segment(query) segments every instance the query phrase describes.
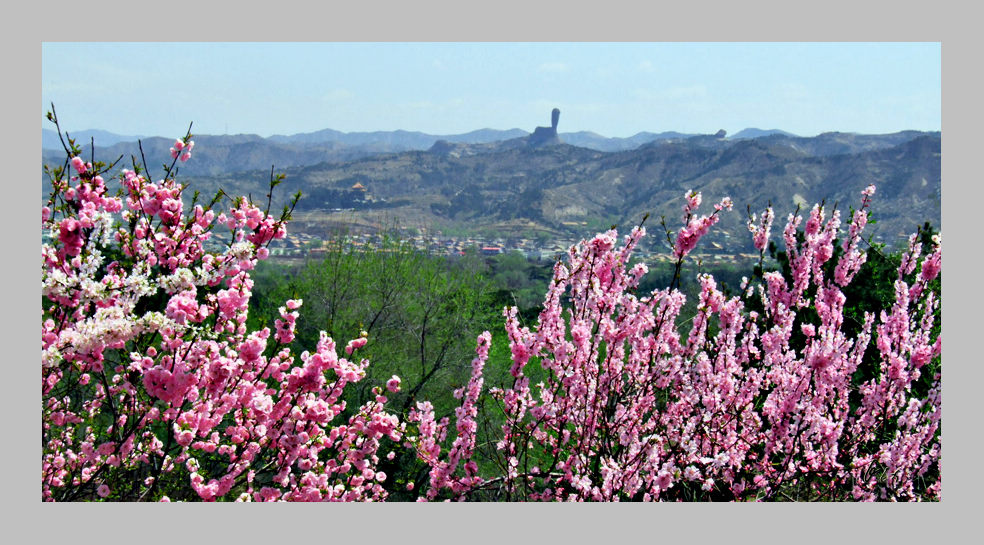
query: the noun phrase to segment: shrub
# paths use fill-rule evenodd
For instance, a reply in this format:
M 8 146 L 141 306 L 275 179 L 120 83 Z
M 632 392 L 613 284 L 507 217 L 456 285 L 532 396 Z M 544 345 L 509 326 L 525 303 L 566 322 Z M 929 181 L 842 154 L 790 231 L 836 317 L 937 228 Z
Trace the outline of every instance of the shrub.
M 537 324 L 531 329 L 518 326 L 515 307 L 504 312 L 512 355 L 512 385 L 490 391 L 505 417 L 501 440 L 485 454 L 497 467 L 491 475 L 477 475 L 473 460 L 477 400 L 487 339 L 479 338 L 479 355 L 456 422 L 457 437 L 446 455 L 436 445 L 450 424 L 434 424 L 431 408 L 421 403 L 411 419 L 420 423 L 422 459 L 432 466 L 429 498 L 500 498 L 511 500 L 745 500 L 749 499 L 916 500 L 940 497 L 941 339 L 935 326 L 940 294 L 929 287 L 941 272 L 941 237 L 934 235 L 932 251 L 920 261 L 920 246 L 914 236 L 898 267 L 891 307 L 866 315 L 857 334 L 845 334 L 845 291 L 867 258 L 860 245 L 874 186 L 868 188 L 836 253 L 840 214 L 815 205 L 802 229 L 803 217 L 791 214 L 783 232 L 789 271 L 764 273 L 759 283 L 744 282 L 740 296 L 724 297 L 711 276 L 702 275 L 697 312 L 683 333 L 675 326 L 685 298 L 675 287 L 638 295 L 634 289 L 647 270 L 645 265 L 628 266 L 631 253 L 645 231 L 636 227 L 619 247 L 615 229 L 572 247 L 568 264 L 558 263 Z M 684 222 L 674 249 L 678 266 L 728 202 L 723 201 L 712 216 L 696 216 L 701 196 L 688 191 Z M 769 208 L 760 223 L 748 222 L 757 248 L 765 252 L 773 215 Z M 530 368 L 545 378 L 535 385 L 530 381 Z M 927 388 L 913 388 L 925 373 Z
M 274 327 L 247 332 L 246 322 L 252 285 L 249 272 L 266 256 L 269 241 L 283 237 L 290 208 L 277 218 L 240 197 L 225 212 L 215 213 L 221 194 L 208 205 L 183 205 L 184 187 L 172 179 L 176 162 L 189 160 L 194 144 L 190 132 L 176 142 L 164 178 L 151 183 L 138 164 L 120 174 L 121 196 L 109 196 L 103 174 L 111 167 L 82 160 L 72 139 L 65 144 L 66 164 L 48 171 L 53 190 L 47 206 L 42 208 L 42 229 L 50 233 L 51 242 L 42 244 L 42 498 L 46 500 L 217 500 L 385 500 L 385 473 L 377 469 L 381 452 L 402 438 L 400 418 L 387 411 L 383 388 L 374 387 L 372 399 L 357 407 L 347 407 L 341 396 L 347 386 L 363 379 L 368 361 L 352 357 L 368 340 L 363 336 L 348 342 L 342 355 L 333 340 L 322 334 L 315 351 L 295 354 L 291 347 L 300 300 L 287 300 Z M 225 231 L 225 248 L 215 253 L 205 250 L 216 231 Z M 271 176 L 270 191 L 282 178 Z M 58 124 L 53 109 L 48 118 Z

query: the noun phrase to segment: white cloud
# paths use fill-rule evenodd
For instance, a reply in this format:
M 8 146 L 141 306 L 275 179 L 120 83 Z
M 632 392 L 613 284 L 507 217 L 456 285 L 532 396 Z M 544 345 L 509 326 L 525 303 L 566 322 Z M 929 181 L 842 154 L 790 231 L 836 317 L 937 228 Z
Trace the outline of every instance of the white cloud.
M 45 93 L 60 94 L 90 94 L 94 98 L 98 97 L 140 94 L 143 87 L 149 80 L 157 84 L 157 75 L 147 73 L 132 67 L 123 68 L 109 64 L 93 62 L 86 65 L 86 78 L 80 78 L 68 77 L 68 74 L 56 72 L 43 65 L 42 78 L 42 87 Z
M 647 60 L 644 60 L 639 63 L 638 68 L 641 72 L 650 73 L 654 72 L 655 68 L 651 61 Z
M 664 98 L 672 100 L 704 98 L 708 95 L 707 88 L 703 85 L 699 84 L 697 85 L 672 87 L 663 91 Z
M 355 97 L 355 94 L 347 89 L 341 88 L 337 88 L 325 92 L 321 96 L 321 100 L 327 102 L 334 102 L 347 100 Z
M 561 62 L 550 62 L 548 63 L 543 63 L 539 65 L 538 70 L 539 72 L 548 73 L 560 73 L 569 71 L 570 67 L 568 64 Z
M 705 98 L 709 95 L 706 86 L 701 84 L 686 86 L 677 86 L 660 89 L 654 89 L 644 88 L 636 89 L 632 92 L 638 99 L 650 101 L 677 101 L 701 99 Z
M 458 97 L 460 98 L 452 98 L 444 101 L 436 102 L 428 100 L 415 101 L 406 103 L 406 106 L 413 109 L 430 110 L 437 112 L 452 110 L 459 108 L 465 105 L 465 99 Z

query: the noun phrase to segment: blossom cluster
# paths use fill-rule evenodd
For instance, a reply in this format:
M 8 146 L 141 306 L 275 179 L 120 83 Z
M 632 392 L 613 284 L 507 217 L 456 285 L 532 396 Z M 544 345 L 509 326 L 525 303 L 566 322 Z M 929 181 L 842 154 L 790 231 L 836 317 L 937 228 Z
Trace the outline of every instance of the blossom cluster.
M 683 220 L 685 225 L 678 231 L 672 254 L 678 258 L 682 258 L 689 254 L 696 246 L 699 240 L 709 232 L 710 228 L 719 221 L 718 211 L 729 210 L 733 207 L 731 199 L 726 197 L 719 203 L 714 206 L 715 210 L 712 214 L 697 216 L 696 211 L 702 200 L 701 192 L 687 191 L 685 195 L 684 214 Z
M 300 300 L 287 300 L 272 335 L 269 328 L 247 331 L 248 307 L 253 285 L 249 272 L 268 255 L 266 244 L 285 235 L 285 217 L 275 218 L 242 198 L 218 214 L 210 206 L 186 205 L 183 186 L 168 177 L 153 182 L 136 168 L 119 174 L 120 196 L 109 196 L 101 168 L 72 154 L 52 181 L 52 197 L 42 211 L 42 229 L 50 233 L 50 242 L 42 244 L 42 423 L 41 488 L 43 500 L 284 500 L 385 500 L 387 475 L 378 469 L 381 452 L 402 440 L 404 425 L 387 407 L 381 386 L 364 405 L 349 408 L 342 397 L 347 385 L 364 379 L 367 360 L 351 359 L 368 339 L 354 339 L 340 356 L 334 341 L 323 334 L 315 352 L 295 354 L 291 348 Z M 221 251 L 206 251 L 206 244 L 218 229 L 227 230 L 228 245 Z M 171 155 L 187 161 L 194 143 L 186 138 L 176 143 Z M 399 377 L 392 378 L 389 390 L 398 390 Z
M 646 266 L 629 264 L 631 252 L 645 233 L 636 227 L 619 247 L 614 229 L 572 247 L 567 264 L 559 262 L 534 329 L 519 326 L 515 307 L 504 311 L 511 352 L 511 386 L 489 390 L 505 416 L 501 439 L 487 458 L 494 472 L 484 479 L 465 471 L 448 478 L 445 468 L 462 460 L 452 451 L 442 458 L 436 445 L 449 423 L 420 428 L 429 446 L 420 457 L 433 468 L 431 487 L 443 487 L 445 497 L 462 499 L 489 494 L 513 500 L 612 500 L 783 499 L 916 500 L 941 497 L 941 337 L 935 332 L 938 293 L 927 287 L 941 272 L 941 237 L 934 237 L 932 253 L 921 260 L 915 236 L 897 274 L 894 305 L 878 314 L 867 313 L 859 332 L 851 334 L 845 324 L 845 288 L 866 259 L 859 245 L 874 187 L 865 189 L 838 256 L 839 214 L 815 205 L 807 219 L 792 214 L 783 233 L 791 269 L 787 279 L 780 271 L 769 272 L 737 296 L 726 296 L 709 275 L 701 275 L 696 314 L 688 319 L 680 315 L 687 298 L 676 289 L 657 290 L 641 296 L 634 292 Z M 696 217 L 701 195 L 689 192 L 684 210 L 688 236 L 699 239 L 709 216 Z M 750 227 L 756 248 L 766 248 L 773 215 L 771 207 Z M 459 428 L 454 444 L 474 442 L 474 433 L 468 425 Z M 682 258 L 692 246 L 679 237 L 675 255 Z M 547 377 L 532 385 L 530 375 Z M 470 412 L 458 416 L 470 423 Z M 535 361 L 538 373 L 527 372 Z

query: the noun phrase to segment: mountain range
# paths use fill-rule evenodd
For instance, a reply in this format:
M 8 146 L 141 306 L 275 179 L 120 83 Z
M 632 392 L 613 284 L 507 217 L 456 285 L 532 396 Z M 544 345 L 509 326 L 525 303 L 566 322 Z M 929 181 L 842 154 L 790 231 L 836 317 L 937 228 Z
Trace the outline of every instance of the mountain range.
M 347 133 L 330 129 L 290 135 L 275 135 L 265 138 L 255 135 L 223 135 L 231 142 L 249 141 L 254 142 L 265 141 L 278 144 L 291 144 L 314 145 L 334 144 L 346 147 L 377 147 L 379 151 L 406 151 L 414 149 L 427 149 L 440 140 L 456 143 L 486 143 L 526 136 L 530 133 L 521 129 L 499 130 L 486 128 L 456 135 L 435 135 L 414 131 L 397 130 L 393 131 L 351 132 Z M 606 137 L 590 131 L 560 133 L 561 140 L 572 145 L 603 151 L 618 151 L 631 149 L 656 140 L 691 137 L 695 135 L 673 131 L 657 133 L 640 132 L 630 137 Z M 81 145 L 95 141 L 100 148 L 150 138 L 146 136 L 122 135 L 102 130 L 91 129 L 69 134 Z M 756 138 L 778 134 L 789 137 L 797 137 L 791 133 L 777 129 L 764 130 L 756 128 L 746 128 L 730 137 L 734 139 Z M 42 128 L 42 149 L 61 150 L 62 146 L 56 131 Z
M 843 223 L 849 222 L 849 208 L 860 203 L 860 191 L 873 182 L 878 188 L 871 210 L 877 222 L 866 231 L 889 243 L 927 221 L 940 228 L 941 162 L 941 133 L 909 131 L 880 135 L 832 132 L 804 138 L 779 130 L 746 129 L 732 136 L 644 132 L 629 138 L 607 138 L 588 132 L 558 134 L 560 142 L 536 146 L 526 130 L 496 131 L 487 129 L 460 135 L 438 136 L 415 132 L 344 133 L 328 130 L 292 136 L 196 136 L 195 158 L 180 166 L 180 177 L 205 196 L 220 188 L 232 195 L 265 196 L 272 164 L 287 177 L 273 199 L 276 208 L 298 189 L 303 193 L 291 230 L 319 235 L 340 223 L 375 228 L 394 223 L 420 229 L 530 237 L 585 236 L 614 224 L 629 227 L 649 212 L 648 228 L 661 233 L 660 218 L 665 218 L 668 229 L 678 229 L 685 190 L 697 190 L 703 194 L 706 209 L 726 195 L 732 197 L 736 209 L 726 213 L 708 239 L 714 245 L 748 240 L 746 204 L 754 213 L 772 202 L 778 222 L 798 207 L 822 201 L 841 210 Z M 118 142 L 101 147 L 97 138 L 96 156 L 103 161 L 140 154 L 134 143 Z M 141 144 L 152 168 L 168 157 L 171 139 L 147 138 Z M 45 148 L 41 156 L 49 163 L 63 161 L 63 153 Z
M 336 159 L 344 160 L 373 153 L 426 150 L 439 141 L 468 144 L 490 143 L 528 136 L 530 133 L 521 129 L 499 130 L 486 128 L 455 135 L 437 135 L 405 130 L 362 132 L 343 132 L 330 129 L 290 135 L 273 135 L 266 138 L 253 134 L 195 136 L 197 141 L 206 141 L 214 148 L 249 144 L 253 153 L 265 147 L 271 156 L 284 156 L 284 146 L 309 147 L 314 151 L 331 154 Z M 606 137 L 589 130 L 558 134 L 564 143 L 601 151 L 618 151 L 629 150 L 654 141 L 687 138 L 696 135 L 671 131 L 658 133 L 641 132 L 629 137 Z M 123 153 L 141 139 L 149 147 L 156 149 L 165 143 L 170 147 L 172 140 L 168 138 L 116 134 L 108 131 L 91 129 L 68 134 L 82 147 L 94 142 L 96 146 Z M 794 137 L 791 133 L 775 129 L 767 130 L 748 128 L 734 134 L 733 139 L 754 138 L 776 134 Z M 42 149 L 60 152 L 63 148 L 56 131 L 42 128 Z M 302 154 L 298 154 L 299 164 L 290 163 L 282 166 L 298 166 L 305 163 Z M 241 168 L 229 164 L 222 171 Z

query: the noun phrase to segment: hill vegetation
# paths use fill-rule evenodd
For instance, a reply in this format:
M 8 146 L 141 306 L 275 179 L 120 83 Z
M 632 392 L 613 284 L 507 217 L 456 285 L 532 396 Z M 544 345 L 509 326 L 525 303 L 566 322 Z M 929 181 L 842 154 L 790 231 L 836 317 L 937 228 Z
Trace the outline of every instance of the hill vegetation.
M 305 195 L 297 206 L 302 230 L 325 233 L 332 224 L 349 221 L 367 225 L 399 224 L 428 230 L 497 232 L 505 236 L 584 236 L 610 225 L 632 225 L 648 212 L 655 217 L 677 218 L 686 190 L 700 191 L 712 200 L 727 196 L 758 210 L 771 203 L 782 217 L 811 202 L 845 203 L 862 187 L 875 183 L 882 194 L 872 210 L 877 223 L 869 231 L 877 241 L 894 242 L 926 221 L 940 225 L 941 143 L 939 135 L 912 133 L 881 137 L 835 134 L 810 139 L 792 138 L 781 135 L 732 141 L 706 137 L 661 141 L 627 151 L 607 153 L 567 144 L 530 148 L 520 138 L 494 144 L 450 145 L 427 151 L 378 154 L 346 162 L 326 163 L 285 169 L 285 196 L 299 190 Z M 207 192 L 221 188 L 231 194 L 259 194 L 270 174 L 268 170 L 191 178 L 193 185 Z M 724 247 L 733 237 L 742 241 L 746 215 L 740 211 L 724 215 L 708 241 Z

